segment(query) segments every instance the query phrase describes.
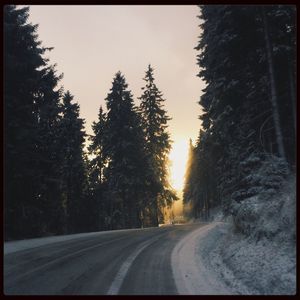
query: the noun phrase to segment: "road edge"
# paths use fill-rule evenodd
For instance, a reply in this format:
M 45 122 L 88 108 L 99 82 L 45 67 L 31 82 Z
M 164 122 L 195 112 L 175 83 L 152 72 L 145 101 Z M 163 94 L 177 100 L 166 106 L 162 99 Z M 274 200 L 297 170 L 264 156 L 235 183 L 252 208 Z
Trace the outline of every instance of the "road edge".
M 173 276 L 177 290 L 179 295 L 232 295 L 233 293 L 221 282 L 219 280 L 212 270 L 208 270 L 203 262 L 203 259 L 199 252 L 198 246 L 208 233 L 220 223 L 218 222 L 214 222 L 196 229 L 180 240 L 174 248 L 171 255 L 171 263 Z
M 3 250 L 4 252 L 4 256 L 9 254 L 42 246 L 66 241 L 75 240 L 81 238 L 92 237 L 114 233 L 132 231 L 147 230 L 159 227 L 148 227 L 146 228 L 140 228 L 126 229 L 112 230 L 100 231 L 94 232 L 80 233 L 65 235 L 51 236 L 47 237 L 43 237 L 28 239 L 4 242 Z

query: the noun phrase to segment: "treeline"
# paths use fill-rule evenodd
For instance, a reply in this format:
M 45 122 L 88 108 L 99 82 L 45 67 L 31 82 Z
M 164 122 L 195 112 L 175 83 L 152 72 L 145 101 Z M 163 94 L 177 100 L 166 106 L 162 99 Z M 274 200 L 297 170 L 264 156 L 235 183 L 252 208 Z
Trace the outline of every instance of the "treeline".
M 184 191 L 185 214 L 190 217 L 208 219 L 211 208 L 221 206 L 226 214 L 235 216 L 242 202 L 246 199 L 257 196 L 264 198 L 270 197 L 278 191 L 288 174 L 295 171 L 296 149 L 296 81 L 296 7 L 288 5 L 250 5 L 200 5 L 202 33 L 197 47 L 198 53 L 199 76 L 207 83 L 199 102 L 204 112 L 200 117 L 202 127 L 195 145 L 191 144 Z
M 72 94 L 59 85 L 62 75 L 57 74 L 55 65 L 50 65 L 44 54 L 52 49 L 43 47 L 38 39 L 37 25 L 28 24 L 29 7 L 19 8 L 13 5 L 6 5 L 4 9 L 4 153 L 5 170 L 4 191 L 4 232 L 6 240 L 61 234 L 113 229 L 156 226 L 163 221 L 162 208 L 177 198 L 168 181 L 168 156 L 171 146 L 171 142 L 167 127 L 168 117 L 163 104 L 164 100 L 155 83 L 152 66 L 149 66 L 144 79 L 145 83 L 138 108 L 134 103 L 133 97 L 122 74 L 118 72 L 113 79 L 112 87 L 106 98 L 106 112 L 100 107 L 98 120 L 92 124 L 93 135 L 88 138 L 84 126 L 84 121 L 79 115 L 79 105 L 75 103 Z M 84 149 L 86 137 L 90 140 L 87 153 Z

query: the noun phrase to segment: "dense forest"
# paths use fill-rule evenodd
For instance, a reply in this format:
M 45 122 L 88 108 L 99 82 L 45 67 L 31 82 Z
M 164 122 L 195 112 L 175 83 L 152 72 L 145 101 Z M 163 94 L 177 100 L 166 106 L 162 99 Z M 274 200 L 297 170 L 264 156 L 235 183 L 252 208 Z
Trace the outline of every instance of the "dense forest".
M 4 196 L 4 232 L 6 240 L 52 235 L 113 229 L 157 226 L 163 219 L 162 209 L 172 203 L 177 197 L 168 180 L 168 156 L 172 143 L 168 130 L 169 117 L 164 107 L 164 99 L 155 82 L 153 68 L 149 65 L 144 78 L 145 84 L 139 98 L 139 106 L 134 105 L 134 99 L 121 72 L 117 72 L 112 82 L 112 86 L 105 99 L 106 109 L 99 107 L 98 120 L 92 124 L 93 135 L 88 136 L 84 126 L 85 122 L 80 116 L 79 106 L 70 92 L 59 85 L 63 75 L 57 74 L 56 66 L 50 64 L 44 53 L 53 49 L 42 46 L 37 33 L 38 26 L 28 22 L 29 7 L 19 8 L 13 5 L 4 6 L 4 149 L 5 173 Z M 86 152 L 85 150 L 86 138 L 90 141 Z
M 192 218 L 210 219 L 211 208 L 221 207 L 226 215 L 232 215 L 237 224 L 237 212 L 244 200 L 259 196 L 262 201 L 275 195 L 280 189 L 289 175 L 295 173 L 296 151 L 296 7 L 287 5 L 256 6 L 234 5 L 200 5 L 201 35 L 197 47 L 198 55 L 199 75 L 207 85 L 202 91 L 199 103 L 203 111 L 199 136 L 194 145 L 190 142 L 188 166 L 185 176 L 184 199 L 185 216 Z M 250 218 L 253 212 L 248 211 L 243 214 Z M 244 210 L 255 209 L 250 206 L 243 206 Z M 248 228 L 239 228 L 245 233 Z
M 58 6 L 49 13 L 49 7 L 35 9 L 23 6 L 7 5 L 3 9 L 4 55 L 3 59 L 4 91 L 3 111 L 4 123 L 4 193 L 3 210 L 4 218 L 3 293 L 7 295 L 264 295 L 297 295 L 296 265 L 297 214 L 296 203 L 296 137 L 297 131 L 296 104 L 296 5 L 206 5 L 179 7 L 112 7 L 62 8 Z M 44 46 L 47 37 L 54 40 L 73 86 L 69 91 L 57 66 L 46 57 L 53 48 Z M 118 69 L 120 65 L 138 80 L 140 91 L 134 96 L 124 74 Z M 94 112 L 93 122 L 87 125 L 80 112 L 87 107 Z M 36 17 L 40 20 L 46 36 L 38 36 L 38 26 L 29 22 Z M 175 108 L 173 115 L 179 130 L 170 134 L 171 107 Z M 157 79 L 161 73 L 163 79 L 165 98 Z M 154 62 L 162 68 L 160 72 L 147 62 Z M 53 15 L 59 20 L 53 27 Z
M 52 235 L 92 231 L 155 226 L 164 221 L 163 208 L 171 205 L 178 197 L 169 182 L 169 155 L 172 143 L 168 129 L 169 117 L 164 107 L 164 98 L 155 81 L 153 68 L 149 65 L 143 78 L 145 83 L 136 104 L 123 74 L 119 71 L 115 75 L 105 101 L 105 107 L 99 106 L 98 119 L 92 123 L 92 136 L 86 133 L 85 120 L 80 117 L 80 108 L 73 95 L 60 84 L 64 74 L 57 74 L 56 65 L 51 65 L 45 54 L 54 48 L 43 47 L 37 32 L 38 26 L 28 22 L 29 8 L 6 5 L 4 9 L 4 165 L 5 172 L 4 189 L 4 231 L 6 240 Z M 257 197 L 267 199 L 276 194 L 290 175 L 295 173 L 296 151 L 296 7 L 288 5 L 255 6 L 239 5 L 200 5 L 199 43 L 196 47 L 199 76 L 206 84 L 202 92 L 199 103 L 203 112 L 200 117 L 198 139 L 190 144 L 183 194 L 184 212 L 186 218 L 210 220 L 211 209 L 221 207 L 225 215 L 237 217 L 237 212 L 245 201 Z M 246 215 L 251 216 L 250 210 Z

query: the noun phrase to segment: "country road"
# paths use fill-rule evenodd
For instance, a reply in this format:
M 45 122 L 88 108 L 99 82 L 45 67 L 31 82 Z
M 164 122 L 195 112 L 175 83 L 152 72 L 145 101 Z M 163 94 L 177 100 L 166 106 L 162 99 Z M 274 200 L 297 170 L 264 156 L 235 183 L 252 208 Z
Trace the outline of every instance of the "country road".
M 4 294 L 9 295 L 90 295 L 123 294 L 132 295 L 136 294 L 143 295 L 173 295 L 178 293 L 172 272 L 171 259 L 172 251 L 178 242 L 188 234 L 207 223 L 186 225 L 164 226 L 157 228 L 152 228 L 131 230 L 103 232 L 93 235 L 87 235 L 64 241 L 56 242 L 10 253 L 4 254 Z

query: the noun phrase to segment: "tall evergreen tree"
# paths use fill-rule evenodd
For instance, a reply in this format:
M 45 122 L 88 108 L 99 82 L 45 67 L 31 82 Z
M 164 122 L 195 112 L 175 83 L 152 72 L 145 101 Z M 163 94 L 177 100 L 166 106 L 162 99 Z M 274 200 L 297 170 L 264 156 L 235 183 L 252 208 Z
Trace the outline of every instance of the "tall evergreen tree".
M 111 90 L 106 99 L 107 109 L 106 132 L 106 141 L 104 147 L 104 156 L 108 158 L 108 164 L 104 174 L 107 179 L 109 197 L 111 202 L 110 213 L 112 223 L 111 228 L 132 228 L 141 226 L 141 218 L 140 213 L 144 190 L 150 184 L 151 176 L 148 170 L 147 163 L 147 159 L 144 149 L 144 139 L 140 117 L 134 104 L 131 93 L 127 88 L 128 86 L 123 75 L 118 71 L 113 81 Z
M 196 175 L 195 171 L 197 170 L 198 166 L 196 163 L 196 152 L 195 148 L 192 143 L 192 140 L 190 139 L 189 143 L 188 160 L 186 165 L 186 169 L 184 179 L 183 199 L 184 215 L 187 217 L 191 217 L 192 203 L 191 203 L 194 197 L 193 196 L 193 190 L 192 192 L 193 185 L 193 181 L 196 177 Z
M 103 110 L 101 105 L 98 116 L 98 122 L 93 122 L 92 127 L 94 133 L 90 138 L 91 143 L 88 148 L 89 153 L 91 157 L 89 164 L 89 183 L 91 195 L 90 195 L 93 200 L 95 207 L 95 224 L 98 229 L 105 229 L 109 224 L 108 220 L 109 216 L 109 208 L 107 199 L 105 197 L 105 188 L 106 180 L 104 177 L 104 170 L 107 163 L 107 159 L 104 155 L 104 148 L 106 135 L 105 134 L 106 115 Z
M 37 195 L 39 179 L 38 177 L 37 152 L 37 143 L 39 139 L 38 132 L 38 116 L 34 113 L 38 94 L 40 91 L 40 85 L 45 72 L 45 66 L 47 62 L 42 56 L 47 49 L 42 47 L 37 35 L 37 26 L 27 23 L 29 7 L 19 8 L 13 5 L 6 5 L 4 9 L 4 122 L 5 164 L 5 238 L 18 238 L 32 236 L 36 235 L 40 233 L 39 223 L 42 213 L 38 201 Z
M 270 182 L 264 180 L 263 176 L 254 174 L 262 172 L 263 167 L 271 172 L 267 176 L 278 183 L 286 174 L 287 167 L 286 160 L 292 166 L 295 162 L 294 156 L 295 138 L 293 118 L 287 119 L 288 114 L 293 116 L 294 90 L 294 81 L 289 82 L 290 78 L 294 79 L 295 19 L 295 12 L 293 6 L 276 5 L 267 7 L 220 5 L 215 6 L 206 5 L 201 6 L 202 32 L 200 41 L 196 49 L 200 51 L 198 58 L 198 63 L 201 68 L 199 75 L 207 84 L 204 90 L 199 103 L 202 107 L 204 112 L 201 116 L 203 131 L 197 144 L 199 173 L 198 182 L 193 184 L 200 186 L 195 197 L 202 208 L 221 204 L 226 212 L 235 214 L 232 209 L 234 203 L 239 203 L 249 197 L 268 191 L 274 191 L 279 188 L 279 184 L 271 184 L 275 189 L 270 189 Z M 278 167 L 278 171 L 271 167 L 272 163 Z
M 270 35 L 268 22 L 264 6 L 261 8 L 263 23 L 264 33 L 265 37 L 266 51 L 269 75 L 270 89 L 271 102 L 273 110 L 273 116 L 275 131 L 276 139 L 278 150 L 279 155 L 285 159 L 286 157 L 284 148 L 282 132 L 278 108 L 278 97 L 277 93 L 275 80 L 274 67 L 273 56 L 271 47 L 272 47 Z
M 41 211 L 43 220 L 39 225 L 41 230 L 41 234 L 54 234 L 63 233 L 64 214 L 62 205 L 61 188 L 61 180 L 60 167 L 62 162 L 60 153 L 63 142 L 60 138 L 60 133 L 61 109 L 60 105 L 61 89 L 57 88 L 58 83 L 62 76 L 57 76 L 55 72 L 54 65 L 46 68 L 40 82 L 39 90 L 37 94 L 35 106 L 35 112 L 38 122 L 38 139 L 36 142 L 36 163 L 38 167 L 38 189 L 36 197 L 38 201 L 37 206 Z
M 61 123 L 61 136 L 64 141 L 61 151 L 63 156 L 61 169 L 62 170 L 64 201 L 64 206 L 66 211 L 67 217 L 68 232 L 82 232 L 88 230 L 89 215 L 93 209 L 87 201 L 85 193 L 87 187 L 85 166 L 83 149 L 86 135 L 84 129 L 84 120 L 79 117 L 79 105 L 76 103 L 72 103 L 73 97 L 68 90 L 64 95 L 62 107 L 63 115 Z
M 89 149 L 90 154 L 94 156 L 93 157 L 91 161 L 91 165 L 93 166 L 93 173 L 92 177 L 94 182 L 96 183 L 100 183 L 101 184 L 104 180 L 103 175 L 103 171 L 105 166 L 106 160 L 104 156 L 103 150 L 105 137 L 105 129 L 106 115 L 103 111 L 103 109 L 101 105 L 100 108 L 98 116 L 98 122 L 93 122 L 92 127 L 94 133 L 95 134 L 90 137 L 91 143 L 88 149 Z
M 296 13 L 295 6 L 289 5 L 274 5 L 261 7 L 258 11 L 259 15 L 260 25 L 263 29 L 264 39 L 264 47 L 263 52 L 265 56 L 265 68 L 268 80 L 268 98 L 272 105 L 272 119 L 274 126 L 274 133 L 278 147 L 278 152 L 280 151 L 283 158 L 289 162 L 292 167 L 295 161 L 295 130 L 296 120 L 295 115 L 296 111 L 295 98 L 296 94 L 295 87 L 295 72 L 296 62 L 295 58 L 296 44 Z M 264 129 L 268 129 L 267 125 Z
M 69 222 L 69 231 L 81 231 L 85 227 L 79 223 L 84 217 L 80 218 L 79 214 L 85 206 L 81 203 L 82 195 L 82 185 L 85 181 L 84 164 L 82 157 L 82 150 L 84 135 L 81 131 L 83 122 L 78 117 L 79 106 L 70 104 L 72 96 L 67 93 L 62 107 L 61 103 L 62 89 L 57 86 L 63 75 L 56 75 L 55 65 L 48 65 L 48 60 L 43 57 L 44 51 L 53 49 L 42 47 L 37 34 L 37 26 L 27 23 L 29 7 L 19 9 L 12 4 L 4 7 L 4 27 L 5 109 L 5 238 L 22 238 L 63 233 L 67 231 L 66 222 Z M 66 213 L 70 214 L 70 219 L 66 220 Z
M 171 142 L 169 133 L 167 131 L 167 123 L 170 119 L 167 115 L 166 111 L 163 106 L 164 99 L 162 94 L 157 87 L 154 81 L 153 68 L 149 64 L 144 80 L 147 84 L 142 88 L 143 93 L 139 99 L 141 100 L 140 109 L 142 116 L 143 124 L 146 140 L 146 150 L 151 166 L 152 170 L 157 181 L 150 193 L 151 197 L 148 205 L 150 209 L 152 221 L 152 225 L 158 226 L 158 212 L 161 207 L 171 204 L 173 200 L 177 199 L 175 193 L 169 183 L 168 178 L 168 157 L 171 147 Z

